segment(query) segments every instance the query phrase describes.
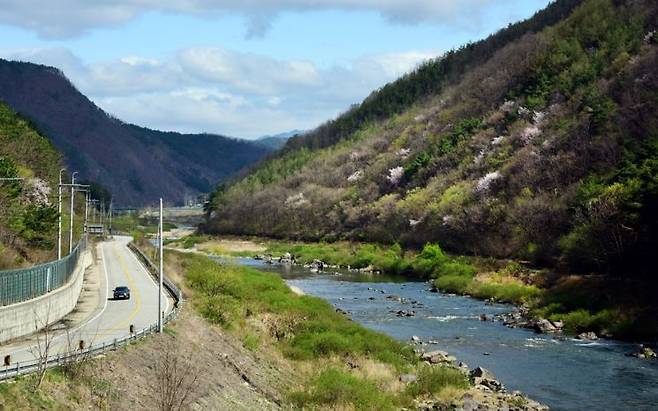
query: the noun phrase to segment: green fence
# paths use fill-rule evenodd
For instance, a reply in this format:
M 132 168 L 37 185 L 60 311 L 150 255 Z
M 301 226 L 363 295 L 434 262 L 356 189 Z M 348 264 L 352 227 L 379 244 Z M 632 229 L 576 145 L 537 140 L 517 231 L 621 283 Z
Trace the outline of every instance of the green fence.
M 74 272 L 80 255 L 86 246 L 86 239 L 83 237 L 73 250 L 71 254 L 59 260 L 23 269 L 0 271 L 0 306 L 4 306 L 17 303 L 35 298 L 45 294 L 62 286 L 70 279 Z

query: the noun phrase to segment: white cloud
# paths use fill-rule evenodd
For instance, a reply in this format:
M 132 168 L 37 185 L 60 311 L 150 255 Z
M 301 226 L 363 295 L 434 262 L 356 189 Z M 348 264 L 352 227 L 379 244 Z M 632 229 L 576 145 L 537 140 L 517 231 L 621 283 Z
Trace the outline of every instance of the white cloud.
M 443 23 L 463 19 L 463 16 L 469 16 L 469 21 L 475 22 L 478 18 L 472 19 L 483 5 L 493 3 L 495 0 L 169 0 L 165 2 L 158 0 L 127 0 L 105 1 L 73 0 L 1 0 L 0 5 L 0 23 L 16 26 L 37 32 L 43 38 L 60 38 L 75 37 L 95 28 L 121 25 L 149 12 L 165 12 L 189 14 L 210 17 L 229 13 L 243 15 L 247 20 L 247 37 L 261 36 L 269 30 L 273 20 L 278 14 L 286 12 L 300 12 L 324 10 L 367 11 L 378 13 L 390 21 L 405 23 L 428 22 Z
M 439 52 L 421 51 L 367 55 L 345 64 L 327 68 L 319 67 L 311 62 L 298 60 L 284 61 L 265 56 L 211 47 L 196 47 L 181 50 L 170 57 L 158 60 L 131 55 L 112 61 L 90 64 L 85 64 L 67 49 L 38 49 L 0 50 L 0 57 L 52 65 L 61 69 L 79 90 L 106 111 L 122 120 L 153 128 L 186 132 L 210 132 L 249 138 L 294 129 L 310 129 L 346 110 L 351 104 L 359 102 L 372 91 L 412 69 L 422 61 L 435 56 Z

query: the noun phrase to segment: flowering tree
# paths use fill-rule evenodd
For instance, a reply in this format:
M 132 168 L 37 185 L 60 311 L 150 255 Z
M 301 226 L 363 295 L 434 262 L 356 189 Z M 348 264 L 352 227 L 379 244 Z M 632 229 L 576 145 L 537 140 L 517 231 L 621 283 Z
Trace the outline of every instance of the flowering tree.
M 388 174 L 387 179 L 391 184 L 395 185 L 398 185 L 402 178 L 404 174 L 404 168 L 401 166 L 400 166 L 389 169 L 389 176 Z

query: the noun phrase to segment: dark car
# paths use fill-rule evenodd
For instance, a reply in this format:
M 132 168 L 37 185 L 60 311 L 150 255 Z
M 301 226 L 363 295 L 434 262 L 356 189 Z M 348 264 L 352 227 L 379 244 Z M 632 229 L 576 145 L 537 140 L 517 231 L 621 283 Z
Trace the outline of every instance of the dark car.
M 124 286 L 119 286 L 114 289 L 113 294 L 114 299 L 130 299 L 130 290 L 128 287 Z

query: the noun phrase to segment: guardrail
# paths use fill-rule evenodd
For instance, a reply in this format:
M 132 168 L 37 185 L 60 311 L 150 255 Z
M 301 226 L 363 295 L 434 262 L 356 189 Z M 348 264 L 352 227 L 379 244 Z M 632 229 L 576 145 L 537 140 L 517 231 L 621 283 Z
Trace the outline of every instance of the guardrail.
M 62 286 L 67 283 L 74 272 L 80 256 L 86 247 L 86 237 L 83 236 L 71 253 L 59 260 L 42 264 L 28 268 L 0 271 L 0 306 L 5 306 L 14 304 L 33 299 L 50 292 Z
M 128 244 L 128 248 L 135 253 L 135 254 L 152 276 L 157 280 L 159 279 L 159 273 L 158 268 L 134 243 L 131 242 Z M 171 281 L 165 276 L 163 278 L 163 285 L 177 302 L 181 301 L 183 298 L 181 290 Z
M 61 354 L 53 355 L 45 359 L 38 359 L 7 365 L 0 367 L 0 381 L 35 372 L 44 367 L 49 368 L 64 365 L 82 360 L 109 351 L 115 350 L 121 347 L 143 338 L 158 331 L 157 323 L 152 325 L 127 336 L 115 339 L 110 342 L 105 342 L 101 344 L 91 345 L 87 348 L 76 350 Z M 176 318 L 178 314 L 178 309 L 176 308 L 165 316 L 164 321 L 166 323 Z
M 143 338 L 158 331 L 157 322 L 147 327 L 125 337 L 117 338 L 110 342 L 106 342 L 97 344 L 93 344 L 86 348 L 71 351 L 50 356 L 46 359 L 37 359 L 8 365 L 0 366 L 0 381 L 35 372 L 44 367 L 49 368 L 64 365 L 75 362 L 116 349 Z M 176 301 L 173 310 L 164 316 L 164 325 L 178 316 L 183 299 L 181 290 L 175 284 L 165 277 L 163 283 L 170 294 Z M 131 242 L 128 246 L 131 251 L 135 253 L 151 276 L 157 273 L 157 268 L 143 252 Z

